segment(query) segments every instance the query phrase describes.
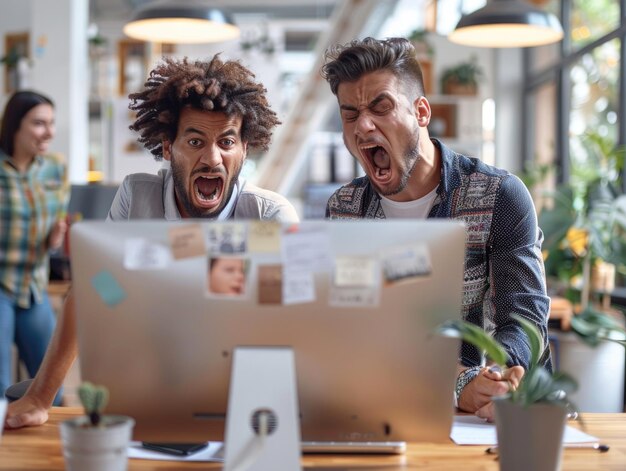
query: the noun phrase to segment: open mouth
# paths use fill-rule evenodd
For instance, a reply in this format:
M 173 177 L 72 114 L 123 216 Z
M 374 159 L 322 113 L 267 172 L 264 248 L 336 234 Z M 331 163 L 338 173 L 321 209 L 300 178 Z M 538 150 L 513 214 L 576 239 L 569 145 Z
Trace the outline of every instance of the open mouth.
M 193 183 L 195 198 L 201 207 L 213 207 L 221 201 L 223 190 L 223 179 L 218 176 L 198 176 Z
M 373 171 L 375 178 L 381 181 L 391 179 L 391 162 L 389 154 L 384 147 L 374 144 L 361 147 L 361 151 L 366 157 Z

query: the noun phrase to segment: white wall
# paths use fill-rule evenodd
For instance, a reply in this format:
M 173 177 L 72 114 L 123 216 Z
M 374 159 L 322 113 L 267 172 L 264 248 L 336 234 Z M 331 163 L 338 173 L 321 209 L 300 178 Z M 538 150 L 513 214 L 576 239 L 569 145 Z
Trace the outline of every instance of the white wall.
M 6 34 L 28 32 L 31 27 L 31 0 L 25 0 L 18 1 L 12 0 L 0 0 L 0 56 L 4 56 L 8 51 L 4 50 L 5 45 L 4 38 Z M 5 91 L 5 67 L 3 63 L 0 66 L 0 106 L 3 111 L 8 97 Z
M 55 102 L 56 136 L 51 145 L 51 151 L 63 154 L 68 159 L 71 182 L 85 182 L 88 157 L 87 102 L 87 37 L 86 33 L 88 13 L 88 0 L 21 0 L 17 2 L 9 0 L 0 0 L 0 38 L 9 33 L 26 31 L 30 33 L 31 65 L 28 75 L 28 87 L 47 95 Z M 4 76 L 2 79 L 3 103 L 8 99 L 4 92 Z
M 506 49 L 497 50 L 496 57 L 494 75 L 496 82 L 495 94 L 496 106 L 496 125 L 495 129 L 496 157 L 496 165 L 513 172 L 521 171 L 522 163 L 522 128 L 523 82 L 523 75 L 522 48 Z

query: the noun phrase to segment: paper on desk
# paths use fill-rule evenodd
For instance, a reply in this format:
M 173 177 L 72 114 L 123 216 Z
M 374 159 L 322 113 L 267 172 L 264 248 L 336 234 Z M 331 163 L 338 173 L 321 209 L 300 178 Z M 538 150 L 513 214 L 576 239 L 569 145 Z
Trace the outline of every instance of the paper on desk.
M 466 416 L 455 416 L 450 436 L 453 441 L 459 445 L 497 445 L 497 440 L 496 429 L 495 424 L 486 422 L 482 419 L 475 416 L 468 415 Z M 570 426 L 566 426 L 563 439 L 563 443 L 567 446 L 568 444 L 595 443 L 599 442 L 598 438 L 583 432 Z
M 224 462 L 222 442 L 210 442 L 207 448 L 186 456 L 179 456 L 150 450 L 143 448 L 140 441 L 132 441 L 128 448 L 128 457 L 135 459 L 157 460 L 176 461 L 203 462 Z

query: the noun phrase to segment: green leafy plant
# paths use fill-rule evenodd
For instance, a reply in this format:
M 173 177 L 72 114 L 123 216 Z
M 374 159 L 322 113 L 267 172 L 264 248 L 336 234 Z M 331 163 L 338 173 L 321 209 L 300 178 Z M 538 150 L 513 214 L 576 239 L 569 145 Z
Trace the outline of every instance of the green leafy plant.
M 7 67 L 11 68 L 16 67 L 21 57 L 16 47 L 12 47 L 6 54 L 6 55 L 0 58 L 0 63 L 4 63 Z
M 424 29 L 419 28 L 412 31 L 406 38 L 413 43 L 418 51 L 423 53 L 429 56 L 433 56 L 434 50 L 432 46 L 428 40 L 428 31 Z
M 476 56 L 472 55 L 469 60 L 470 61 L 460 63 L 443 71 L 441 78 L 441 88 L 445 91 L 448 84 L 462 85 L 466 86 L 477 87 L 480 80 L 484 75 L 483 71 L 479 64 Z
M 626 274 L 626 195 L 622 194 L 620 176 L 626 154 L 626 147 L 614 145 L 612 140 L 590 130 L 578 139 L 572 159 L 570 182 L 557 187 L 555 191 L 546 195 L 550 206 L 543 209 L 539 215 L 539 224 L 545 237 L 543 246 L 547 276 L 557 279 L 568 288 L 565 294 L 571 301 L 578 301 L 578 291 L 572 288 L 572 281 L 581 276 L 583 288 L 589 288 L 590 269 L 597 263 L 604 262 L 615 265 L 618 271 Z M 588 294 L 581 297 L 585 306 Z
M 614 342 L 626 347 L 626 330 L 615 318 L 593 308 L 589 306 L 579 315 L 573 316 L 571 322 L 573 331 L 580 337 L 582 341 L 592 347 L 596 346 L 603 341 L 609 341 Z
M 525 407 L 537 403 L 548 403 L 559 404 L 565 407 L 571 407 L 567 395 L 577 390 L 577 382 L 569 375 L 562 372 L 550 373 L 539 361 L 543 352 L 543 343 L 540 333 L 534 325 L 525 319 L 517 315 L 512 316 L 521 326 L 529 340 L 531 357 L 528 369 L 525 373 L 517 389 L 508 391 L 508 399 Z M 460 338 L 464 341 L 473 345 L 482 351 L 490 360 L 505 369 L 509 356 L 500 343 L 481 328 L 469 322 L 460 320 L 455 320 L 444 323 L 437 329 L 440 334 L 449 337 Z
M 78 389 L 78 394 L 84 409 L 85 413 L 88 417 L 92 426 L 95 427 L 99 426 L 102 418 L 102 413 L 108 401 L 109 394 L 108 390 L 105 386 L 95 385 L 89 382 L 83 382 Z

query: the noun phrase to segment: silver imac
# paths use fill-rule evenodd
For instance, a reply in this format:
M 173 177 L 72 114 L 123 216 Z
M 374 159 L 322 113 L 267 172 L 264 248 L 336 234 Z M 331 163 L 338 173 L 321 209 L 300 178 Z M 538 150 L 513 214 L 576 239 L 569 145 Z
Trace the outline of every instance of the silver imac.
M 170 442 L 195 442 L 223 439 L 233 349 L 239 346 L 287 346 L 294 350 L 302 441 L 448 441 L 453 414 L 453 397 L 459 342 L 433 334 L 436 325 L 460 316 L 466 231 L 460 222 L 404 220 L 368 221 L 308 221 L 286 226 L 254 222 L 213 222 L 190 220 L 177 222 L 157 221 L 98 222 L 86 221 L 71 226 L 71 255 L 82 379 L 108 386 L 111 398 L 106 412 L 132 416 L 136 419 L 135 440 Z M 231 264 L 229 281 L 218 286 L 210 274 L 219 260 L 224 259 Z

